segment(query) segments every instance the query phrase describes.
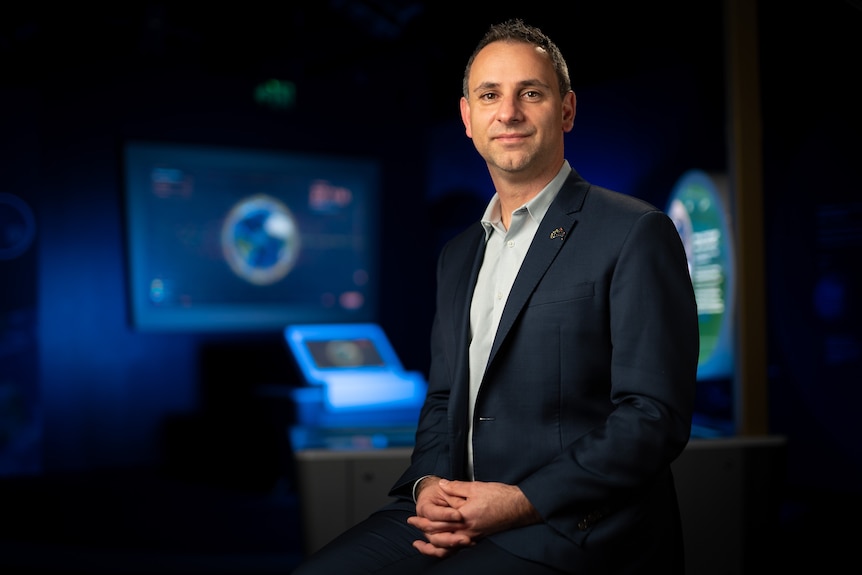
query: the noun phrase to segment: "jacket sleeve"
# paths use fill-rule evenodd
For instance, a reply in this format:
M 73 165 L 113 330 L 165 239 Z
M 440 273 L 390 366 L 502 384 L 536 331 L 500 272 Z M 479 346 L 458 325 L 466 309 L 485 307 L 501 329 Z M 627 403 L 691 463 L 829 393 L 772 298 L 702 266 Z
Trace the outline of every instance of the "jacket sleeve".
M 610 327 L 610 411 L 604 421 L 565 446 L 559 455 L 524 479 L 519 486 L 546 522 L 566 538 L 579 541 L 590 523 L 636 499 L 651 483 L 652 479 L 665 473 L 669 465 L 684 449 L 690 434 L 699 347 L 697 310 L 683 246 L 674 225 L 666 215 L 656 210 L 645 212 L 635 219 L 616 257 L 606 289 Z
M 443 303 L 444 297 L 438 289 L 436 304 L 436 309 L 431 332 L 431 361 L 426 397 L 420 413 L 410 466 L 395 483 L 389 495 L 412 495 L 412 488 L 415 481 L 424 476 L 429 475 L 452 478 L 450 459 L 450 445 L 448 431 L 448 411 L 453 378 L 451 361 L 446 352 L 446 341 L 441 324 L 441 308 L 447 304 Z M 441 283 L 441 276 L 445 268 L 446 256 L 450 246 L 445 246 L 438 259 L 437 276 L 438 287 Z

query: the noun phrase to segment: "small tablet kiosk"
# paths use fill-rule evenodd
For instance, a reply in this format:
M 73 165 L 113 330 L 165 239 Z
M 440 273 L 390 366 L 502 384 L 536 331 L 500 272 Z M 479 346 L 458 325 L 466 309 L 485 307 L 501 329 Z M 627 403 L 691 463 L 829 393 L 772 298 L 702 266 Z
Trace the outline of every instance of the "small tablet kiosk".
M 380 326 L 372 323 L 320 324 L 290 325 L 284 329 L 285 339 L 304 381 L 303 385 L 292 390 L 299 424 L 308 427 L 338 428 L 361 426 L 415 426 L 428 386 L 420 373 L 405 370 L 389 340 Z

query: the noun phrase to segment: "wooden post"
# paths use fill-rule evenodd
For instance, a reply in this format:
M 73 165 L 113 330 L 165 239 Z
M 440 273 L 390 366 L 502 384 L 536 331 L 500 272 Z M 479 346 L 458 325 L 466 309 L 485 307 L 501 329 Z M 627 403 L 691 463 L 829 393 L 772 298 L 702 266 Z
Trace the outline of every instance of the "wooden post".
M 728 108 L 730 180 L 734 204 L 733 219 L 735 233 L 737 317 L 736 419 L 736 430 L 741 435 L 760 435 L 768 433 L 768 395 L 766 339 L 764 229 L 762 177 L 762 121 L 760 107 L 760 96 L 757 15 L 758 2 L 749 0 L 725 0 L 725 24 L 727 48 L 726 72 L 728 95 Z

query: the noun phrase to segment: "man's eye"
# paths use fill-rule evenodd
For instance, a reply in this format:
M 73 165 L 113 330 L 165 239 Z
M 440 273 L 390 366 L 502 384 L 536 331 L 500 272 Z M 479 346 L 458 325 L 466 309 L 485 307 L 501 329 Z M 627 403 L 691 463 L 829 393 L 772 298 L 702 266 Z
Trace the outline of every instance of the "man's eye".
M 492 100 L 496 98 L 496 94 L 492 93 L 485 93 L 480 96 L 480 99 L 488 101 Z

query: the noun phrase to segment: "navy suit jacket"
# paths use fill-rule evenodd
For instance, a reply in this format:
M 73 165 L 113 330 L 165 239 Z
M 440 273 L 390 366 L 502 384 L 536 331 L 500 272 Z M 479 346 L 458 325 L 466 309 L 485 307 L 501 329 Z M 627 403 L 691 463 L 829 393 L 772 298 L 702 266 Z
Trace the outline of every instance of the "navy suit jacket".
M 680 519 L 670 465 L 689 441 L 699 345 L 697 311 L 684 249 L 674 224 L 662 211 L 636 198 L 591 185 L 573 170 L 543 219 L 513 285 L 496 334 L 476 404 L 473 441 L 475 479 L 518 485 L 543 519 L 542 523 L 490 536 L 495 543 L 517 555 L 569 571 L 611 573 L 635 571 L 681 572 L 683 559 Z M 468 480 L 466 462 L 468 384 L 469 308 L 484 250 L 484 230 L 478 222 L 444 245 L 438 260 L 436 311 L 431 335 L 432 356 L 427 397 L 420 416 L 411 464 L 390 493 L 402 497 L 395 505 L 412 506 L 409 493 L 415 479 L 430 474 L 457 480 Z

